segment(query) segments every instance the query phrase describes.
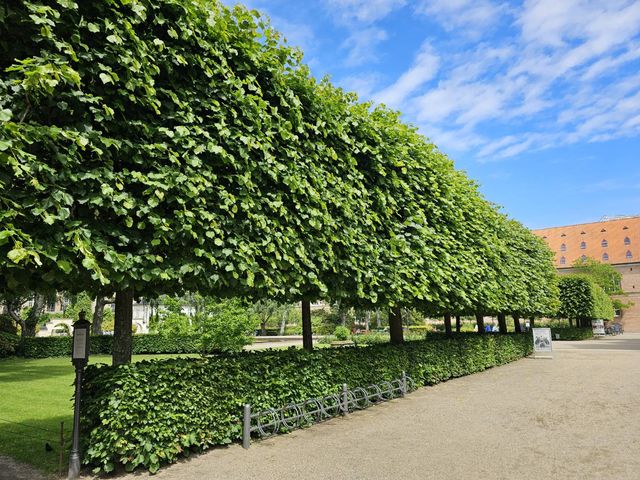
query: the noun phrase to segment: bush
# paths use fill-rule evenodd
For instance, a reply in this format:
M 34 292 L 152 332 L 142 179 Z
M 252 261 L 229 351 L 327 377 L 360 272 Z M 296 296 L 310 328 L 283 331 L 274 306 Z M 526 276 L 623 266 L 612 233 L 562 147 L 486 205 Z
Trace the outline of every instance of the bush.
M 334 331 L 334 335 L 338 341 L 347 341 L 350 335 L 350 332 L 348 328 L 344 326 L 337 326 Z
M 82 405 L 82 438 L 86 441 L 84 462 L 99 471 L 110 472 L 120 463 L 129 471 L 141 466 L 155 472 L 164 463 L 175 462 L 179 457 L 217 445 L 229 444 L 241 438 L 241 417 L 243 404 L 250 403 L 254 412 L 337 392 L 344 382 L 353 387 L 399 378 L 403 369 L 412 377 L 418 386 L 435 384 L 453 377 L 462 376 L 515 360 L 532 352 L 531 336 L 526 334 L 488 335 L 463 334 L 452 338 L 443 337 L 407 343 L 401 346 L 373 345 L 366 348 L 324 349 L 308 352 L 296 349 L 250 352 L 207 358 L 187 358 L 147 361 L 116 367 L 91 365 L 87 368 Z
M 7 334 L 17 335 L 17 326 L 13 319 L 9 315 L 5 314 L 0 314 L 0 332 L 9 333 Z
M 133 354 L 162 354 L 199 353 L 203 350 L 200 336 L 196 335 L 169 337 L 155 334 L 133 335 Z M 32 337 L 21 339 L 17 354 L 28 358 L 70 357 L 72 349 L 72 337 Z M 90 354 L 112 354 L 112 348 L 113 336 L 107 335 L 91 336 L 90 345 Z
M 17 335 L 0 331 L 0 358 L 3 358 L 15 355 L 21 338 L 17 336 Z
M 593 338 L 593 330 L 590 328 L 577 328 L 573 327 L 555 328 L 552 327 L 551 330 L 553 340 L 569 341 L 570 340 L 584 340 Z M 559 338 L 556 338 L 556 335 L 559 335 Z

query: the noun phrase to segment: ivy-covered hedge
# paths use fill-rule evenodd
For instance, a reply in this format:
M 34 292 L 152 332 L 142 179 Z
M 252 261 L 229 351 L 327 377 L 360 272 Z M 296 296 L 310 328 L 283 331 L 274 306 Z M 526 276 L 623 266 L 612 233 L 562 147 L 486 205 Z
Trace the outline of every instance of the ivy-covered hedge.
M 551 328 L 552 336 L 553 340 L 567 341 L 572 340 L 584 340 L 593 338 L 593 332 L 592 328 L 585 328 L 567 327 L 562 328 Z M 555 337 L 559 334 L 559 338 Z
M 17 347 L 21 339 L 16 335 L 0 331 L 0 358 L 3 358 L 15 355 Z
M 241 414 L 243 404 L 250 403 L 255 410 L 284 406 L 288 403 L 337 392 L 341 385 L 359 386 L 397 378 L 405 371 L 420 385 L 429 385 L 482 370 L 518 359 L 531 353 L 532 342 L 529 334 L 489 335 L 472 334 L 410 342 L 401 346 L 375 345 L 364 348 L 327 349 L 310 352 L 294 349 L 251 352 L 208 358 L 184 358 L 141 362 L 117 367 L 102 365 L 88 367 L 85 379 L 82 407 L 82 425 L 85 457 L 84 462 L 99 471 L 110 472 L 120 463 L 129 471 L 141 466 L 155 472 L 162 464 L 174 462 L 182 456 L 217 445 L 227 444 L 241 439 Z
M 165 336 L 155 334 L 133 335 L 133 354 L 161 354 L 184 353 L 200 353 L 201 347 L 200 337 L 195 335 L 189 336 Z M 70 356 L 72 349 L 72 337 L 35 337 L 22 339 L 18 348 L 18 354 L 28 358 L 40 358 Z M 112 354 L 113 336 L 107 335 L 91 336 L 90 346 L 91 354 Z

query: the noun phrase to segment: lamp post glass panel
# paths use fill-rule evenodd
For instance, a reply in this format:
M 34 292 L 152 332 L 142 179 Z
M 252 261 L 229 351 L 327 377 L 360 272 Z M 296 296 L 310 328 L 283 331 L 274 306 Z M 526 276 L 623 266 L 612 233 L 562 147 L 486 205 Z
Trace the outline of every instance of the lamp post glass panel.
M 76 370 L 74 416 L 72 446 L 69 463 L 68 479 L 75 479 L 79 477 L 80 469 L 79 434 L 80 411 L 81 391 L 83 370 L 88 361 L 90 344 L 89 346 L 91 324 L 86 320 L 84 311 L 79 312 L 79 320 L 73 324 L 74 329 L 73 336 L 72 362 Z

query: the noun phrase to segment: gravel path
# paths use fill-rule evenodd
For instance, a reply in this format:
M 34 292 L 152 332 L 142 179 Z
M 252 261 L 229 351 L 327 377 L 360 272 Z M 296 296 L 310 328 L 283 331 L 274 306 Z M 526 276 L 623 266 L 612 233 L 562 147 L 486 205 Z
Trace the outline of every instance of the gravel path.
M 626 334 L 622 336 L 591 341 L 554 343 L 554 359 L 526 359 L 481 373 L 419 390 L 406 397 L 303 430 L 255 443 L 246 452 L 238 445 L 217 449 L 165 468 L 151 478 L 155 480 L 344 479 L 439 479 L 517 479 L 521 480 L 560 479 L 640 479 L 640 334 Z M 149 477 L 145 472 L 121 477 L 131 480 Z
M 47 477 L 30 466 L 18 462 L 9 457 L 0 454 L 0 480 L 47 480 Z

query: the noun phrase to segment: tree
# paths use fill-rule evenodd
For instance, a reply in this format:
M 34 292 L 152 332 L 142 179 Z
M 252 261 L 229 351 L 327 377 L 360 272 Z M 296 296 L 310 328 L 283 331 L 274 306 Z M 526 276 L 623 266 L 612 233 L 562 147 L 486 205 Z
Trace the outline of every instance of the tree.
M 566 275 L 561 277 L 559 281 L 560 299 L 560 307 L 558 311 L 558 316 L 572 321 L 576 321 L 576 325 L 580 327 L 590 327 L 590 320 L 597 319 L 611 320 L 614 315 L 613 305 L 610 298 L 604 291 L 591 277 L 584 275 Z
M 610 297 L 613 304 L 614 310 L 619 310 L 631 307 L 634 302 L 624 302 L 619 298 L 613 297 L 616 295 L 625 295 L 621 286 L 622 275 L 612 265 L 602 263 L 594 259 L 588 257 L 585 259 L 577 259 L 574 263 L 573 268 L 576 273 L 586 275 L 593 279 Z

